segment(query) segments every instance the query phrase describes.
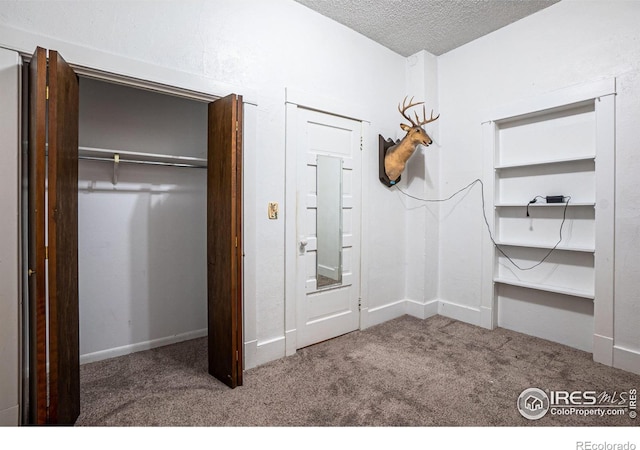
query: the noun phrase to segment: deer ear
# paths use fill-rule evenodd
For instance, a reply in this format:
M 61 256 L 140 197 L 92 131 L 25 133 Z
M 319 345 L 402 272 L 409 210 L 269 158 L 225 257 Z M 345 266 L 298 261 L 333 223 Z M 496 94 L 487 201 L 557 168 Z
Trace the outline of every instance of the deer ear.
M 408 132 L 411 128 L 411 127 L 405 124 L 401 123 L 400 126 L 403 131 Z

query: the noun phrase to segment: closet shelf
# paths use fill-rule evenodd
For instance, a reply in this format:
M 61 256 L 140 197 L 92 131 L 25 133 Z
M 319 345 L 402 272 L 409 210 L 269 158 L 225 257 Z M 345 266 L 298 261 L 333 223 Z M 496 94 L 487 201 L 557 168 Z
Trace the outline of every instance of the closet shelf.
M 593 300 L 595 296 L 594 292 L 590 291 L 576 289 L 565 287 L 553 286 L 530 282 L 512 279 L 499 278 L 495 278 L 493 282 L 514 286 L 548 292 L 556 293 L 565 295 Z
M 589 155 L 585 156 L 571 157 L 566 158 L 549 160 L 530 162 L 521 163 L 501 164 L 495 166 L 496 170 L 510 169 L 550 165 L 565 163 L 573 163 L 577 162 L 595 160 L 595 155 Z
M 550 249 L 554 248 L 554 244 L 526 243 L 522 242 L 508 241 L 497 241 L 496 244 L 500 246 L 520 247 L 525 248 Z M 563 245 L 559 245 L 555 250 L 572 252 L 595 253 L 595 247 L 577 246 Z
M 80 159 L 96 160 L 114 162 L 117 154 L 119 163 L 131 163 L 157 165 L 163 165 L 179 167 L 207 168 L 207 160 L 202 158 L 139 152 L 125 151 L 80 146 L 78 150 Z

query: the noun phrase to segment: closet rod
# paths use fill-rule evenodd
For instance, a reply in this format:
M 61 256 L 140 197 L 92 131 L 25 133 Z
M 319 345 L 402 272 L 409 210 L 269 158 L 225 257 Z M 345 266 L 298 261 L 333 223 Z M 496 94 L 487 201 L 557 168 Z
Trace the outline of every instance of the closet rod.
M 116 155 L 120 163 L 129 163 L 159 165 L 179 167 L 198 168 L 207 168 L 207 159 L 183 156 L 158 154 L 107 149 L 79 146 L 79 158 L 82 159 L 114 162 Z
M 196 168 L 206 168 L 206 165 L 201 165 L 181 163 L 174 163 L 158 161 L 152 161 L 136 160 L 124 159 L 120 158 L 119 163 L 128 163 L 143 164 L 152 165 L 171 166 L 175 167 Z M 83 156 L 81 155 L 77 158 L 84 160 L 102 161 L 114 163 L 114 158 L 99 157 L 89 156 Z

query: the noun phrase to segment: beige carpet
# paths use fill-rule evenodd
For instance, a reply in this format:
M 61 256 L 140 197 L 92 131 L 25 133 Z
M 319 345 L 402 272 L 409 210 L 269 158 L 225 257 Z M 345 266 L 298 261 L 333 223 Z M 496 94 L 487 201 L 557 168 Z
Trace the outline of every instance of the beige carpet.
M 200 339 L 81 366 L 81 414 L 76 425 L 103 426 L 532 426 L 633 426 L 639 423 L 628 416 L 616 417 L 545 416 L 535 422 L 522 417 L 516 407 L 517 398 L 525 388 L 536 387 L 545 390 L 588 390 L 618 392 L 640 387 L 640 376 L 594 363 L 590 354 L 546 341 L 502 329 L 491 331 L 439 316 L 423 320 L 406 316 L 300 350 L 297 354 L 247 371 L 244 378 L 245 385 L 232 390 L 206 374 L 206 339 Z

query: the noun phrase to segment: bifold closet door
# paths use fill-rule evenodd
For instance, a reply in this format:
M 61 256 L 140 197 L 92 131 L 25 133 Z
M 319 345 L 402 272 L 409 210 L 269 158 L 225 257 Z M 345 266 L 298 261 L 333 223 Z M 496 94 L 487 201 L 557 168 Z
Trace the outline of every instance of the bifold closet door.
M 208 325 L 208 355 L 209 373 L 232 388 L 242 385 L 243 354 L 242 349 L 242 242 L 241 237 L 242 187 L 242 97 L 233 94 L 209 104 L 208 115 L 207 233 Z
M 79 88 L 77 75 L 56 51 L 49 51 L 49 58 L 45 49 L 37 48 L 30 63 L 29 92 L 29 224 L 30 382 L 30 421 L 34 424 L 74 424 L 80 412 L 79 362 L 78 264 L 78 209 L 77 205 L 78 161 L 78 136 Z

